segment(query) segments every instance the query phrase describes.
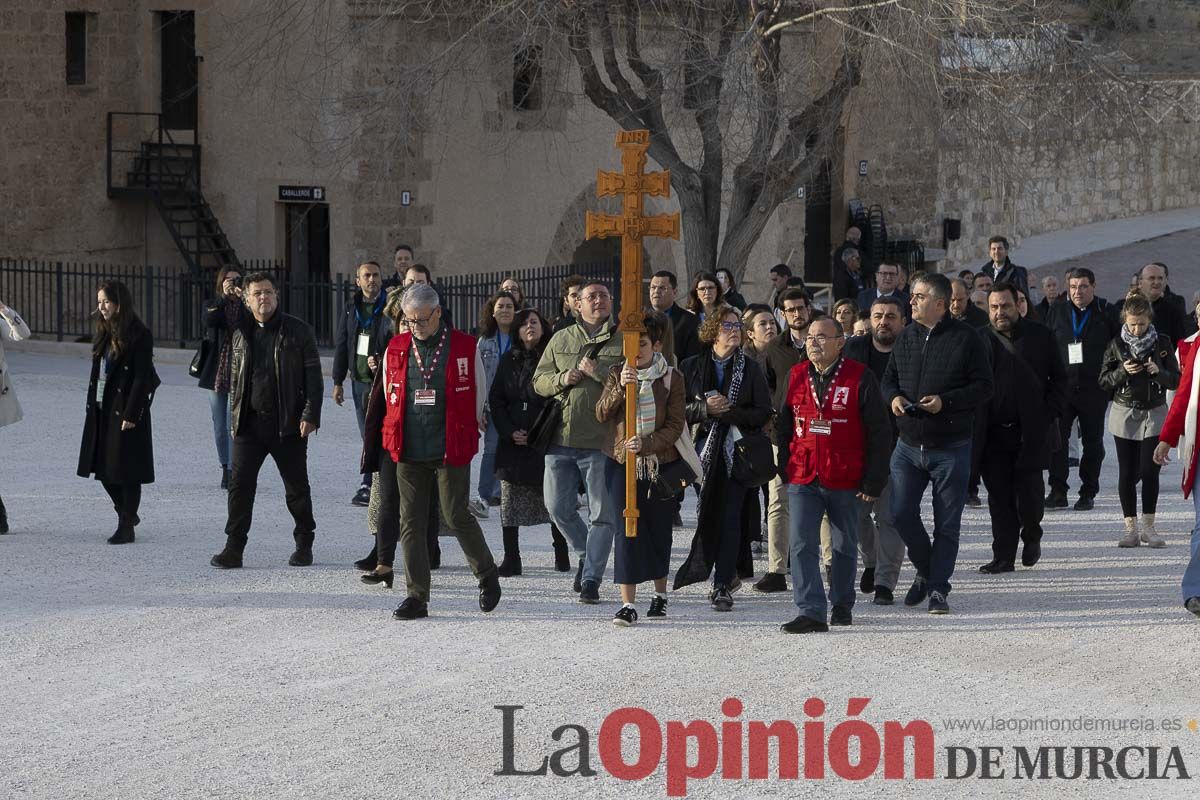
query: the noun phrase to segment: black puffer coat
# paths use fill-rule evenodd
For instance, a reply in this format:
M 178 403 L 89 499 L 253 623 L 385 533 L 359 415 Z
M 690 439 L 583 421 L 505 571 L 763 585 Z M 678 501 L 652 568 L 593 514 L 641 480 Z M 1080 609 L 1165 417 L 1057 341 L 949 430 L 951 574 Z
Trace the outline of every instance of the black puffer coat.
M 989 351 L 979 333 L 965 323 L 954 320 L 948 312 L 931 330 L 915 322 L 907 326 L 897 338 L 882 383 L 883 397 L 889 408 L 895 397 L 902 396 L 915 405 L 924 396 L 936 395 L 941 398 L 942 408 L 936 415 L 921 411 L 901 416 L 898 421 L 900 439 L 912 446 L 940 447 L 971 440 L 976 410 L 992 396 L 993 382 Z
M 541 348 L 532 351 L 515 346 L 501 357 L 489 396 L 489 407 L 493 422 L 499 435 L 499 443 L 496 454 L 495 471 L 497 477 L 511 483 L 541 487 L 544 469 L 544 457 L 527 446 L 514 444 L 512 437 L 513 431 L 530 429 L 547 400 L 533 391 L 532 378 L 541 355 Z M 548 341 L 548 334 L 542 341 Z

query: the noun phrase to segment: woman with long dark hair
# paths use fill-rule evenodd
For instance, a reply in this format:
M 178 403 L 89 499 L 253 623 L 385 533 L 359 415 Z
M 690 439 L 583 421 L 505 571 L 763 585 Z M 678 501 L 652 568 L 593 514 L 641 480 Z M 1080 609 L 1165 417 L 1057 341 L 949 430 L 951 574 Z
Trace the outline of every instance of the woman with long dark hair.
M 153 341 L 151 333 L 137 315 L 129 289 L 120 281 L 107 281 L 98 290 L 95 333 L 93 339 L 93 359 L 87 399 L 87 408 L 77 473 L 81 477 L 93 476 L 100 481 L 113 502 L 118 518 L 118 528 L 108 540 L 109 544 L 126 544 L 134 541 L 143 484 L 154 483 L 154 470 L 150 408 L 159 380 L 153 364 Z
M 699 272 L 693 282 L 688 298 L 687 309 L 698 316 L 702 324 L 710 313 L 719 307 L 725 302 L 722 287 L 715 274 L 708 272 Z
M 217 275 L 215 297 L 206 304 L 204 315 L 205 335 L 210 344 L 210 354 L 202 367 L 198 380 L 200 388 L 208 390 L 215 443 L 222 472 L 221 489 L 228 489 L 232 462 L 232 448 L 229 399 L 232 334 L 241 323 L 246 308 L 242 298 L 242 274 L 236 266 L 222 268 Z
M 747 496 L 755 490 L 739 482 L 733 475 L 734 427 L 744 435 L 762 429 L 772 417 L 770 392 L 763 369 L 742 351 L 742 323 L 737 309 L 723 304 L 714 311 L 699 329 L 699 339 L 709 347 L 681 364 L 687 390 L 686 420 L 696 426 L 694 438 L 703 469 L 703 481 L 698 508 L 697 526 L 689 555 L 674 579 L 675 589 L 705 580 L 714 573 L 710 599 L 714 611 L 731 611 L 739 564 L 751 575 L 753 570 L 749 544 L 743 537 L 742 512 Z
M 482 388 L 486 397 L 495 378 L 501 359 L 509 350 L 513 343 L 514 320 L 518 308 L 517 297 L 506 291 L 499 291 L 486 302 L 482 310 L 478 331 L 478 351 L 483 368 L 485 381 Z M 500 498 L 495 473 L 496 453 L 499 442 L 498 433 L 490 414 L 490 410 L 485 407 L 488 421 L 477 486 L 478 495 L 470 504 L 471 513 L 480 518 L 487 518 L 489 514 L 488 507 L 500 505 Z
M 738 292 L 735 280 L 732 272 L 726 268 L 719 268 L 714 272 L 720 286 L 724 302 L 740 310 L 745 310 L 747 307 L 747 303 L 743 296 Z
M 498 569 L 502 578 L 522 574 L 522 563 L 519 545 L 519 527 L 550 523 L 557 571 L 566 572 L 572 568 L 566 540 L 550 520 L 543 497 L 544 457 L 528 447 L 528 433 L 546 401 L 533 390 L 532 381 L 534 371 L 551 335 L 550 325 L 535 309 L 524 309 L 517 313 L 512 324 L 513 337 L 511 347 L 500 359 L 498 372 L 489 392 L 489 406 L 493 423 L 497 429 L 499 442 L 495 458 L 495 473 L 500 480 L 501 496 L 500 509 L 504 554 Z

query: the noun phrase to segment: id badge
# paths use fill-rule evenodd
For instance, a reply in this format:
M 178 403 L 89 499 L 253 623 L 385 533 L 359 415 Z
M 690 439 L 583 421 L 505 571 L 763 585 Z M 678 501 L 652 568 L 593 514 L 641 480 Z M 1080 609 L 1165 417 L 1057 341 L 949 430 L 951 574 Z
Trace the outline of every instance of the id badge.
M 818 435 L 831 435 L 831 421 L 823 419 L 815 419 L 809 421 L 809 430 L 811 434 Z
M 436 403 L 436 390 L 428 389 L 424 390 L 416 390 L 414 393 L 414 404 L 417 406 L 434 406 Z
M 366 357 L 370 356 L 370 334 L 360 333 L 357 337 L 356 355 Z
M 1079 342 L 1068 343 L 1068 365 L 1078 365 L 1084 363 L 1083 350 L 1083 344 Z
M 103 399 L 107 379 L 106 375 L 102 374 L 97 378 L 96 391 L 96 402 L 101 403 Z

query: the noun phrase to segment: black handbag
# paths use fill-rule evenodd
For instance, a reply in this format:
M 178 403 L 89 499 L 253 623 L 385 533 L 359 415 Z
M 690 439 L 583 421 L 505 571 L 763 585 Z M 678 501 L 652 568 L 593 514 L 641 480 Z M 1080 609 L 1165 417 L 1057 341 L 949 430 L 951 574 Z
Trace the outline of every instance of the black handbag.
M 653 499 L 664 500 L 671 500 L 679 496 L 698 477 L 692 468 L 682 457 L 677 460 L 660 465 L 656 479 L 650 486 L 650 495 Z
M 529 429 L 527 441 L 528 446 L 536 452 L 542 455 L 547 453 L 555 435 L 562 427 L 563 410 L 562 401 L 573 386 L 567 386 L 557 394 L 547 399 Z M 594 344 L 586 357 L 593 361 L 604 343 Z
M 769 438 L 761 430 L 744 434 L 735 444 L 734 449 L 732 475 L 733 479 L 750 488 L 756 488 L 768 483 L 777 474 L 774 454 Z
M 204 338 L 201 342 L 194 355 L 189 367 L 189 375 L 194 378 L 199 378 L 211 356 L 212 344 L 208 338 Z

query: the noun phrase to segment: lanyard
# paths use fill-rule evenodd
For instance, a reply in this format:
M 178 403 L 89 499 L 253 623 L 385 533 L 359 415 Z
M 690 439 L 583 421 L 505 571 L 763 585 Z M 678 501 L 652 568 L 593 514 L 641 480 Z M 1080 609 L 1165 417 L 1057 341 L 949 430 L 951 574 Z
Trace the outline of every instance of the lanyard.
M 1082 321 L 1078 316 L 1078 310 L 1072 303 L 1072 322 L 1075 340 L 1078 341 L 1090 317 L 1091 307 L 1089 306 L 1082 316 Z
M 385 295 L 381 292 L 374 305 L 370 314 L 365 320 L 359 310 L 358 303 L 354 303 L 354 309 L 358 324 L 360 329 L 370 328 L 375 318 L 379 315 L 383 308 L 385 303 Z
M 829 381 L 825 388 L 824 397 L 819 397 L 816 390 L 816 382 L 815 377 L 819 377 L 819 372 L 816 367 L 810 363 L 811 367 L 817 374 L 814 378 L 810 380 L 810 390 L 818 411 L 818 418 L 823 420 L 825 401 L 830 398 L 830 393 L 833 388 L 839 373 L 844 362 L 844 358 L 839 358 L 837 365 L 829 379 Z
M 414 335 L 411 349 L 419 370 L 424 380 L 424 388 L 428 388 L 429 382 L 432 378 L 436 364 L 439 358 L 446 339 L 446 332 L 443 328 L 443 330 L 427 370 L 424 366 L 417 343 L 416 337 Z

